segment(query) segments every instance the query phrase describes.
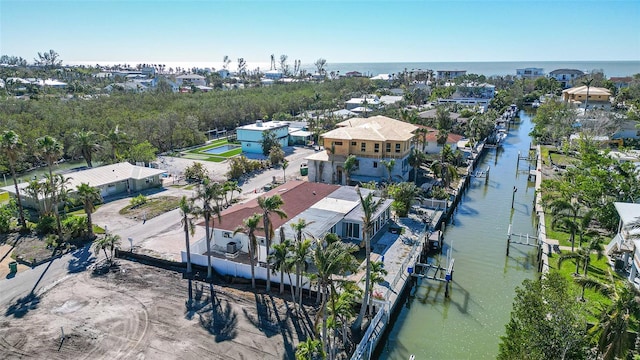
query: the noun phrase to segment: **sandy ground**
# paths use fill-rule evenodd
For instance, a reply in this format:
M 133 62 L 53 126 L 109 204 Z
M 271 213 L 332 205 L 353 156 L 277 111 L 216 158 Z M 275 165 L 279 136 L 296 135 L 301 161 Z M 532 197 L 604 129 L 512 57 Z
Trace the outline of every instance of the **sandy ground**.
M 58 284 L 43 295 L 18 300 L 0 316 L 0 359 L 178 359 L 293 359 L 296 345 L 311 331 L 312 314 L 303 314 L 301 322 L 294 317 L 291 303 L 266 294 L 246 292 L 238 288 L 214 286 L 212 298 L 208 284 L 193 281 L 193 301 L 188 308 L 189 281 L 179 274 L 119 259 L 120 267 L 105 275 L 95 275 L 90 272 L 81 273 Z
M 10 253 L 12 250 L 12 246 L 8 244 L 0 245 L 0 259 L 0 279 L 7 278 L 11 277 L 9 270 L 9 263 L 15 260 L 10 257 Z M 21 272 L 29 269 L 29 267 L 18 263 L 17 272 Z

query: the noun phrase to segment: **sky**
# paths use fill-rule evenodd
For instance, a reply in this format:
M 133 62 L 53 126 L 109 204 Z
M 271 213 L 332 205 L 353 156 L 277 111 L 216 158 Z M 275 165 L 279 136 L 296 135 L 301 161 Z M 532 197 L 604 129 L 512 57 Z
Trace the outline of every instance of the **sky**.
M 323 57 L 328 63 L 397 62 L 551 61 L 595 61 L 640 60 L 640 0 L 578 0 L 428 1 L 350 1 L 282 1 L 278 0 L 246 1 L 219 0 L 215 1 L 94 0 L 70 1 L 0 0 L 0 54 L 22 56 L 31 63 L 38 53 L 54 49 L 65 64 L 190 62 L 221 63 L 225 54 L 234 61 L 241 57 L 251 63 L 269 63 L 270 55 L 288 55 L 290 65 L 297 58 L 307 65 Z

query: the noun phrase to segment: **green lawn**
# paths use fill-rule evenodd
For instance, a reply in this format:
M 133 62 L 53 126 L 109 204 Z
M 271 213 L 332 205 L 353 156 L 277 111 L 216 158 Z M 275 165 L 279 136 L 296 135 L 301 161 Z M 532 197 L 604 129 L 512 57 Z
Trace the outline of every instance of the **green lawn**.
M 227 139 L 219 139 L 205 146 L 190 150 L 186 152 L 184 157 L 191 159 L 198 160 L 216 162 L 222 162 L 230 158 L 238 155 L 242 153 L 241 146 L 228 151 L 218 154 L 213 155 L 205 152 L 206 151 L 213 148 L 225 145 L 230 144 Z
M 0 203 L 2 203 L 8 201 L 10 197 L 8 192 L 3 192 L 1 193 L 0 194 Z
M 588 272 L 588 276 L 604 284 L 611 285 L 611 278 L 614 278 L 615 286 L 619 287 L 623 286 L 626 280 L 616 273 L 607 262 L 607 259 L 604 255 L 600 260 L 595 253 L 590 255 L 591 260 Z M 590 315 L 588 321 L 593 322 L 597 321 L 596 317 L 602 307 L 611 303 L 611 299 L 607 296 L 595 290 L 587 288 L 585 291 L 585 301 L 587 309 Z M 574 259 L 570 259 L 563 261 L 561 268 L 558 268 L 558 260 L 560 255 L 555 255 L 549 259 L 551 269 L 557 270 L 574 284 L 574 288 L 579 297 L 582 287 L 572 281 L 577 278 L 574 274 L 576 269 L 576 263 Z M 580 274 L 583 274 L 583 264 L 580 260 Z M 563 251 L 563 254 L 568 253 Z

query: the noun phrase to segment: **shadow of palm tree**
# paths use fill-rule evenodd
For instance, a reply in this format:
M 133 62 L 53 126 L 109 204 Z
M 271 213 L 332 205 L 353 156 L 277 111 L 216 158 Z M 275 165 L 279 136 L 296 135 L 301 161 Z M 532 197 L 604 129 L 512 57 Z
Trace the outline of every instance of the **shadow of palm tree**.
M 267 302 L 264 294 L 255 294 L 256 304 L 256 311 L 257 317 L 250 313 L 245 309 L 242 310 L 247 320 L 266 335 L 268 337 L 276 336 L 279 332 L 279 323 L 272 313 L 271 308 Z
M 68 273 L 76 273 L 84 271 L 91 265 L 95 263 L 96 259 L 92 254 L 90 250 L 90 244 L 77 250 L 72 253 L 73 258 L 69 261 L 67 269 L 68 269 Z
M 21 298 L 17 299 L 15 303 L 9 306 L 5 313 L 5 316 L 12 316 L 17 318 L 21 318 L 25 316 L 28 312 L 37 308 L 41 298 L 31 291 L 29 294 Z
M 204 296 L 204 285 L 198 286 L 198 283 L 195 284 L 195 293 L 193 292 L 193 288 L 192 286 L 193 280 L 189 279 L 188 289 L 188 298 L 185 302 L 185 319 L 192 320 L 194 316 L 198 313 L 210 303 L 210 296 Z
M 234 339 L 237 335 L 237 328 L 238 322 L 237 315 L 227 300 L 215 302 L 215 298 L 210 304 L 211 304 L 210 308 L 204 308 L 199 314 L 199 321 L 201 326 L 215 336 L 215 341 L 220 342 Z

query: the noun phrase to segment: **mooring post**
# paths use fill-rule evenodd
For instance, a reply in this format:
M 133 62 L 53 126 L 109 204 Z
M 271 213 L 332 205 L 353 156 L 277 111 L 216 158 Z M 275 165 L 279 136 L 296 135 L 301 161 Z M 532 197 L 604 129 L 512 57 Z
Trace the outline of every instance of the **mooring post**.
M 515 193 L 517 192 L 517 187 L 514 186 L 512 194 L 511 210 L 512 209 L 514 208 Z
M 516 167 L 516 171 L 517 171 L 519 167 L 519 163 L 521 155 L 520 151 L 518 151 L 517 163 Z
M 449 281 L 446 281 L 445 290 L 445 298 L 449 298 Z
M 511 225 L 510 223 L 508 230 L 507 244 L 506 255 L 508 258 L 509 254 L 510 243 L 511 233 Z
M 488 184 L 489 179 L 490 167 L 487 167 L 487 169 L 485 177 L 485 184 Z

